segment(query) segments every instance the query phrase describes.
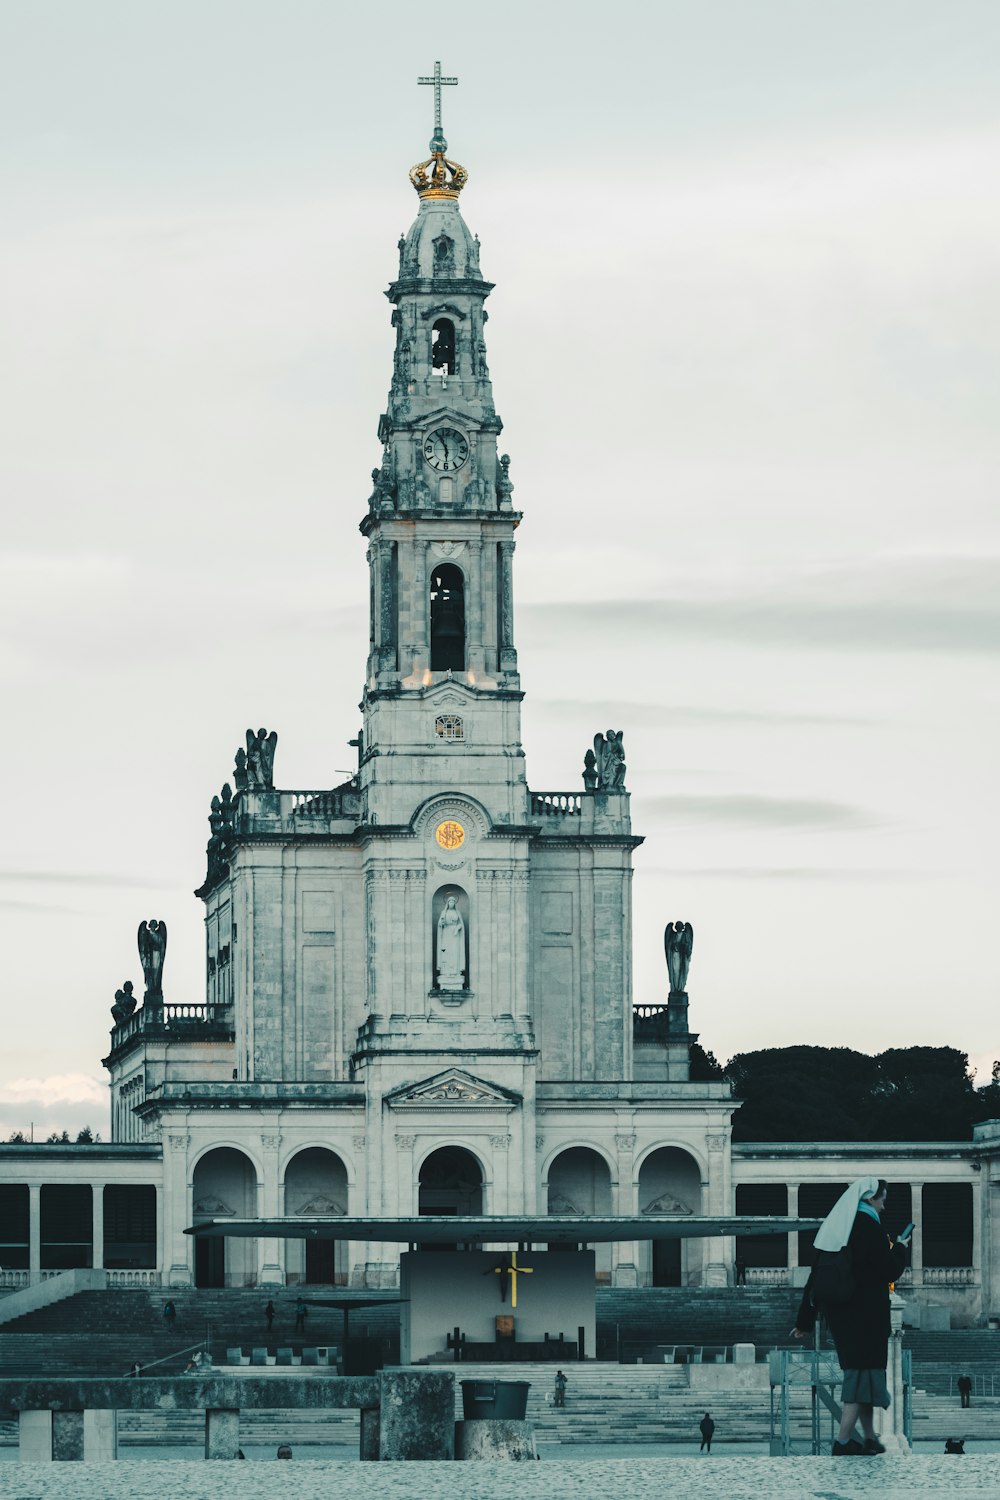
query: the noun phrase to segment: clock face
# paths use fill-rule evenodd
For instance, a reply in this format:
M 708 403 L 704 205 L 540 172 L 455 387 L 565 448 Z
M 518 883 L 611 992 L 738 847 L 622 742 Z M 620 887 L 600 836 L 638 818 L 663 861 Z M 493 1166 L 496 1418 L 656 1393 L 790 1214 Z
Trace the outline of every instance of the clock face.
M 431 468 L 442 473 L 454 471 L 462 467 L 469 455 L 469 443 L 462 433 L 452 427 L 439 427 L 428 433 L 423 442 L 423 456 Z

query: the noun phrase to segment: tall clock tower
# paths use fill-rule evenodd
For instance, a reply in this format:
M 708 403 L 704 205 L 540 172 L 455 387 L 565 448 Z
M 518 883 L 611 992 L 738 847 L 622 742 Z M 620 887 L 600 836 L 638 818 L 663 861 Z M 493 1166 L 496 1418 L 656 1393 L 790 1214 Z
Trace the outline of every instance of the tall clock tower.
M 534 1057 L 528 970 L 529 817 L 520 726 L 521 692 L 513 634 L 513 557 L 519 514 L 512 507 L 508 456 L 498 453 L 499 420 L 486 359 L 486 300 L 492 288 L 480 269 L 479 245 L 462 218 L 457 202 L 468 173 L 446 155 L 438 102 L 431 156 L 409 174 L 419 199 L 418 217 L 400 242 L 398 275 L 388 288 L 396 344 L 387 407 L 379 422 L 382 458 L 361 530 L 368 540 L 371 616 L 359 777 L 367 811 L 364 862 L 368 924 L 368 1047 L 380 1053 L 412 1050 L 413 1030 L 452 1049 L 481 1044 Z

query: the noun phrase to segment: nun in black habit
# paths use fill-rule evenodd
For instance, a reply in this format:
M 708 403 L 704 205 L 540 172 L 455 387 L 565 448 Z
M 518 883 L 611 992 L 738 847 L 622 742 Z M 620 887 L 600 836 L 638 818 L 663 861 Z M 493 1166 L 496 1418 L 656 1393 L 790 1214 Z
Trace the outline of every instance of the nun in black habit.
M 898 1279 L 907 1263 L 909 1243 L 891 1241 L 880 1223 L 886 1203 L 887 1183 L 872 1176 L 854 1182 L 840 1198 L 815 1235 L 815 1249 L 830 1258 L 846 1246 L 850 1287 L 844 1300 L 829 1299 L 817 1308 L 817 1272 L 814 1266 L 799 1308 L 792 1337 L 801 1340 L 811 1335 L 820 1312 L 827 1321 L 844 1375 L 842 1394 L 843 1412 L 839 1433 L 832 1450 L 835 1456 L 884 1453 L 873 1427 L 874 1406 L 889 1408 L 890 1398 L 886 1378 L 889 1336 L 891 1332 L 889 1286 Z M 863 1444 L 853 1437 L 855 1425 L 860 1423 Z

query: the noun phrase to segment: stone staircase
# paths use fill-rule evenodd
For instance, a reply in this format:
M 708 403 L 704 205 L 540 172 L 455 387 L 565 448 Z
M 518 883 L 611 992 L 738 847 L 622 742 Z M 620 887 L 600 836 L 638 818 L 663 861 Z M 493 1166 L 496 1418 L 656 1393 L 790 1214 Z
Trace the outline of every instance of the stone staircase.
M 912 1351 L 915 1383 L 930 1393 L 943 1396 L 956 1395 L 953 1382 L 963 1373 L 970 1375 L 974 1383 L 974 1400 L 983 1395 L 1000 1397 L 1000 1330 L 971 1329 L 936 1332 L 909 1330 L 904 1333 L 904 1346 Z
M 793 1289 L 756 1287 L 702 1288 L 599 1289 L 597 1295 L 597 1353 L 599 1358 L 651 1359 L 656 1345 L 730 1346 L 738 1342 L 752 1342 L 764 1351 L 786 1341 L 802 1294 Z
M 0 1375 L 44 1374 L 56 1369 L 67 1375 L 124 1375 L 135 1360 L 145 1367 L 163 1359 L 164 1374 L 182 1368 L 188 1357 L 177 1352 L 208 1338 L 214 1362 L 224 1363 L 227 1347 L 268 1347 L 273 1353 L 279 1347 L 343 1345 L 344 1317 L 338 1309 L 310 1306 L 305 1336 L 293 1334 L 295 1289 L 250 1289 L 149 1291 L 142 1289 L 117 1289 L 82 1293 L 70 1300 L 26 1314 L 0 1328 Z M 398 1359 L 398 1304 L 389 1301 L 395 1294 L 385 1293 L 388 1306 L 359 1309 L 350 1319 L 350 1337 L 374 1337 L 383 1341 L 387 1363 Z M 304 1299 L 329 1297 L 366 1301 L 380 1294 L 319 1286 L 309 1288 Z M 268 1337 L 263 1309 L 270 1296 L 277 1310 L 272 1332 Z M 178 1312 L 172 1327 L 166 1324 L 161 1312 L 168 1296 Z

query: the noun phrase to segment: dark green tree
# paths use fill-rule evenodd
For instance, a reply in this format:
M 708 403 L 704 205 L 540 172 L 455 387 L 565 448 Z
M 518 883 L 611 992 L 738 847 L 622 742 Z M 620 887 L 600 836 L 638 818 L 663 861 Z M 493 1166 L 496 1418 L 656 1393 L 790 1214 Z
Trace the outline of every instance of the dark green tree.
M 716 1082 L 723 1081 L 726 1076 L 725 1071 L 712 1052 L 703 1048 L 698 1042 L 693 1042 L 690 1048 L 690 1079 L 694 1082 Z

